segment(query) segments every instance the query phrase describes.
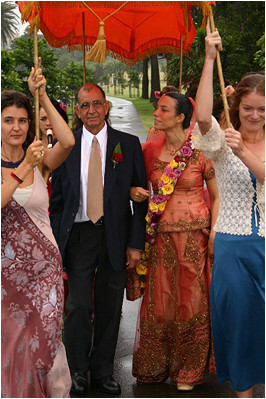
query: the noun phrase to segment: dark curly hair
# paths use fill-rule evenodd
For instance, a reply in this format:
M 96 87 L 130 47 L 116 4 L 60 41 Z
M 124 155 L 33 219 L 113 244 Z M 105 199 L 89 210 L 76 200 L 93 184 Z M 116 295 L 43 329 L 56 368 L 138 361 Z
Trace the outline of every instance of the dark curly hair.
M 14 90 L 4 90 L 1 94 L 1 114 L 6 107 L 16 106 L 18 108 L 22 108 L 26 110 L 28 115 L 29 123 L 29 128 L 25 142 L 23 144 L 23 148 L 25 151 L 32 142 L 33 142 L 35 134 L 35 125 L 33 108 L 29 98 L 24 93 Z

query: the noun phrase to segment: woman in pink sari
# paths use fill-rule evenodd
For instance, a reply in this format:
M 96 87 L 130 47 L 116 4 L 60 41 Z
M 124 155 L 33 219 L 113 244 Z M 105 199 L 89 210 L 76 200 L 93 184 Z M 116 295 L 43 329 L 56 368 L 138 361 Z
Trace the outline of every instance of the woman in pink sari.
M 181 94 L 173 92 L 169 92 L 160 97 L 157 110 L 154 112 L 156 129 L 165 131 L 165 135 L 157 135 L 143 147 L 147 177 L 152 184 L 153 194 L 149 201 L 149 211 L 147 217 L 147 242 L 144 260 L 148 258 L 147 269 L 141 265 L 136 268 L 139 273 L 146 274 L 144 293 L 139 316 L 133 359 L 133 374 L 139 383 L 163 382 L 169 377 L 179 390 L 191 390 L 195 385 L 203 382 L 205 374 L 215 371 L 212 343 L 210 319 L 209 290 L 211 274 L 210 256 L 213 252 L 213 227 L 218 211 L 218 193 L 212 160 L 206 158 L 201 151 L 192 149 L 188 130 L 192 113 L 192 105 L 188 98 Z M 210 197 L 210 211 L 204 199 L 204 180 L 206 181 Z M 135 200 L 142 201 L 146 193 L 137 191 Z M 207 234 L 210 230 L 210 240 Z
M 71 381 L 64 347 L 61 340 L 63 305 L 62 261 L 50 225 L 48 214 L 48 194 L 46 186 L 47 179 L 51 171 L 59 166 L 66 159 L 74 144 L 74 138 L 71 130 L 54 108 L 46 93 L 46 81 L 40 68 L 36 72 L 32 69 L 28 82 L 32 95 L 39 88 L 40 102 L 53 124 L 58 141 L 52 149 L 45 148 L 41 140 L 33 140 L 33 113 L 29 98 L 22 93 L 11 90 L 2 92 L 1 128 L 2 132 L 1 163 L 1 199 L 2 219 L 1 242 L 2 270 L 1 274 L 2 290 L 1 324 L 2 330 L 1 362 L 2 396 L 10 398 L 27 397 L 41 398 L 50 397 L 69 397 Z

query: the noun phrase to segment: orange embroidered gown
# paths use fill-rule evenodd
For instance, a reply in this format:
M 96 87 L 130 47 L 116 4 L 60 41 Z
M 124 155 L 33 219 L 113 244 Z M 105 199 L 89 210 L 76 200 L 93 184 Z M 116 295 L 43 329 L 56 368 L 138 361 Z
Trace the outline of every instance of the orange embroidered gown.
M 183 172 L 176 185 L 173 193 L 167 204 L 158 226 L 155 243 L 152 247 L 149 260 L 143 299 L 139 316 L 133 358 L 133 374 L 139 383 L 160 382 L 170 377 L 173 383 L 184 383 L 194 385 L 203 382 L 205 374 L 215 371 L 212 344 L 210 319 L 209 290 L 211 274 L 211 268 L 207 250 L 208 238 L 202 230 L 210 227 L 210 213 L 204 198 L 204 181 L 213 178 L 215 174 L 212 161 L 206 158 L 201 151 L 195 149 L 193 154 L 190 158 L 187 167 Z M 150 177 L 154 192 L 158 191 L 158 181 L 168 163 L 157 160 L 154 165 Z

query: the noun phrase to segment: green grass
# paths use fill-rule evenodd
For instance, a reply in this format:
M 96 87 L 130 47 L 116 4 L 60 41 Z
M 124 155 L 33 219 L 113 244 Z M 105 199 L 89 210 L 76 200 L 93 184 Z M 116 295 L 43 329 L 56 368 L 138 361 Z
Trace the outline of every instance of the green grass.
M 151 128 L 154 124 L 154 115 L 153 117 L 154 108 L 153 104 L 148 100 L 140 98 L 132 98 L 134 99 L 129 99 L 129 101 L 132 101 L 141 120 L 145 129 L 145 132 L 148 133 L 150 126 Z

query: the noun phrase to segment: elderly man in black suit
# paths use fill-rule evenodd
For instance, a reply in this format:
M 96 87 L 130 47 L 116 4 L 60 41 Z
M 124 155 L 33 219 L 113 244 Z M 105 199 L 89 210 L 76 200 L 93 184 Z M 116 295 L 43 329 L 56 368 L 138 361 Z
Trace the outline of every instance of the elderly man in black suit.
M 61 252 L 68 277 L 69 293 L 67 304 L 68 315 L 65 320 L 64 337 L 68 360 L 72 376 L 72 393 L 77 394 L 85 394 L 87 387 L 87 374 L 90 369 L 91 383 L 104 393 L 121 394 L 120 384 L 113 379 L 113 366 L 120 321 L 121 309 L 126 278 L 126 269 L 136 267 L 144 248 L 145 234 L 145 216 L 147 209 L 147 201 L 140 203 L 133 202 L 133 212 L 130 201 L 129 191 L 132 186 L 146 186 L 145 167 L 140 143 L 138 137 L 111 129 L 106 119 L 109 109 L 109 104 L 106 100 L 104 91 L 98 86 L 93 84 L 86 84 L 78 91 L 78 103 L 74 109 L 81 123 L 81 128 L 74 132 L 76 143 L 71 153 L 61 167 L 54 171 L 52 178 L 52 193 L 50 207 L 51 224 Z M 94 311 L 95 316 L 94 321 L 94 331 L 92 335 L 91 315 Z

